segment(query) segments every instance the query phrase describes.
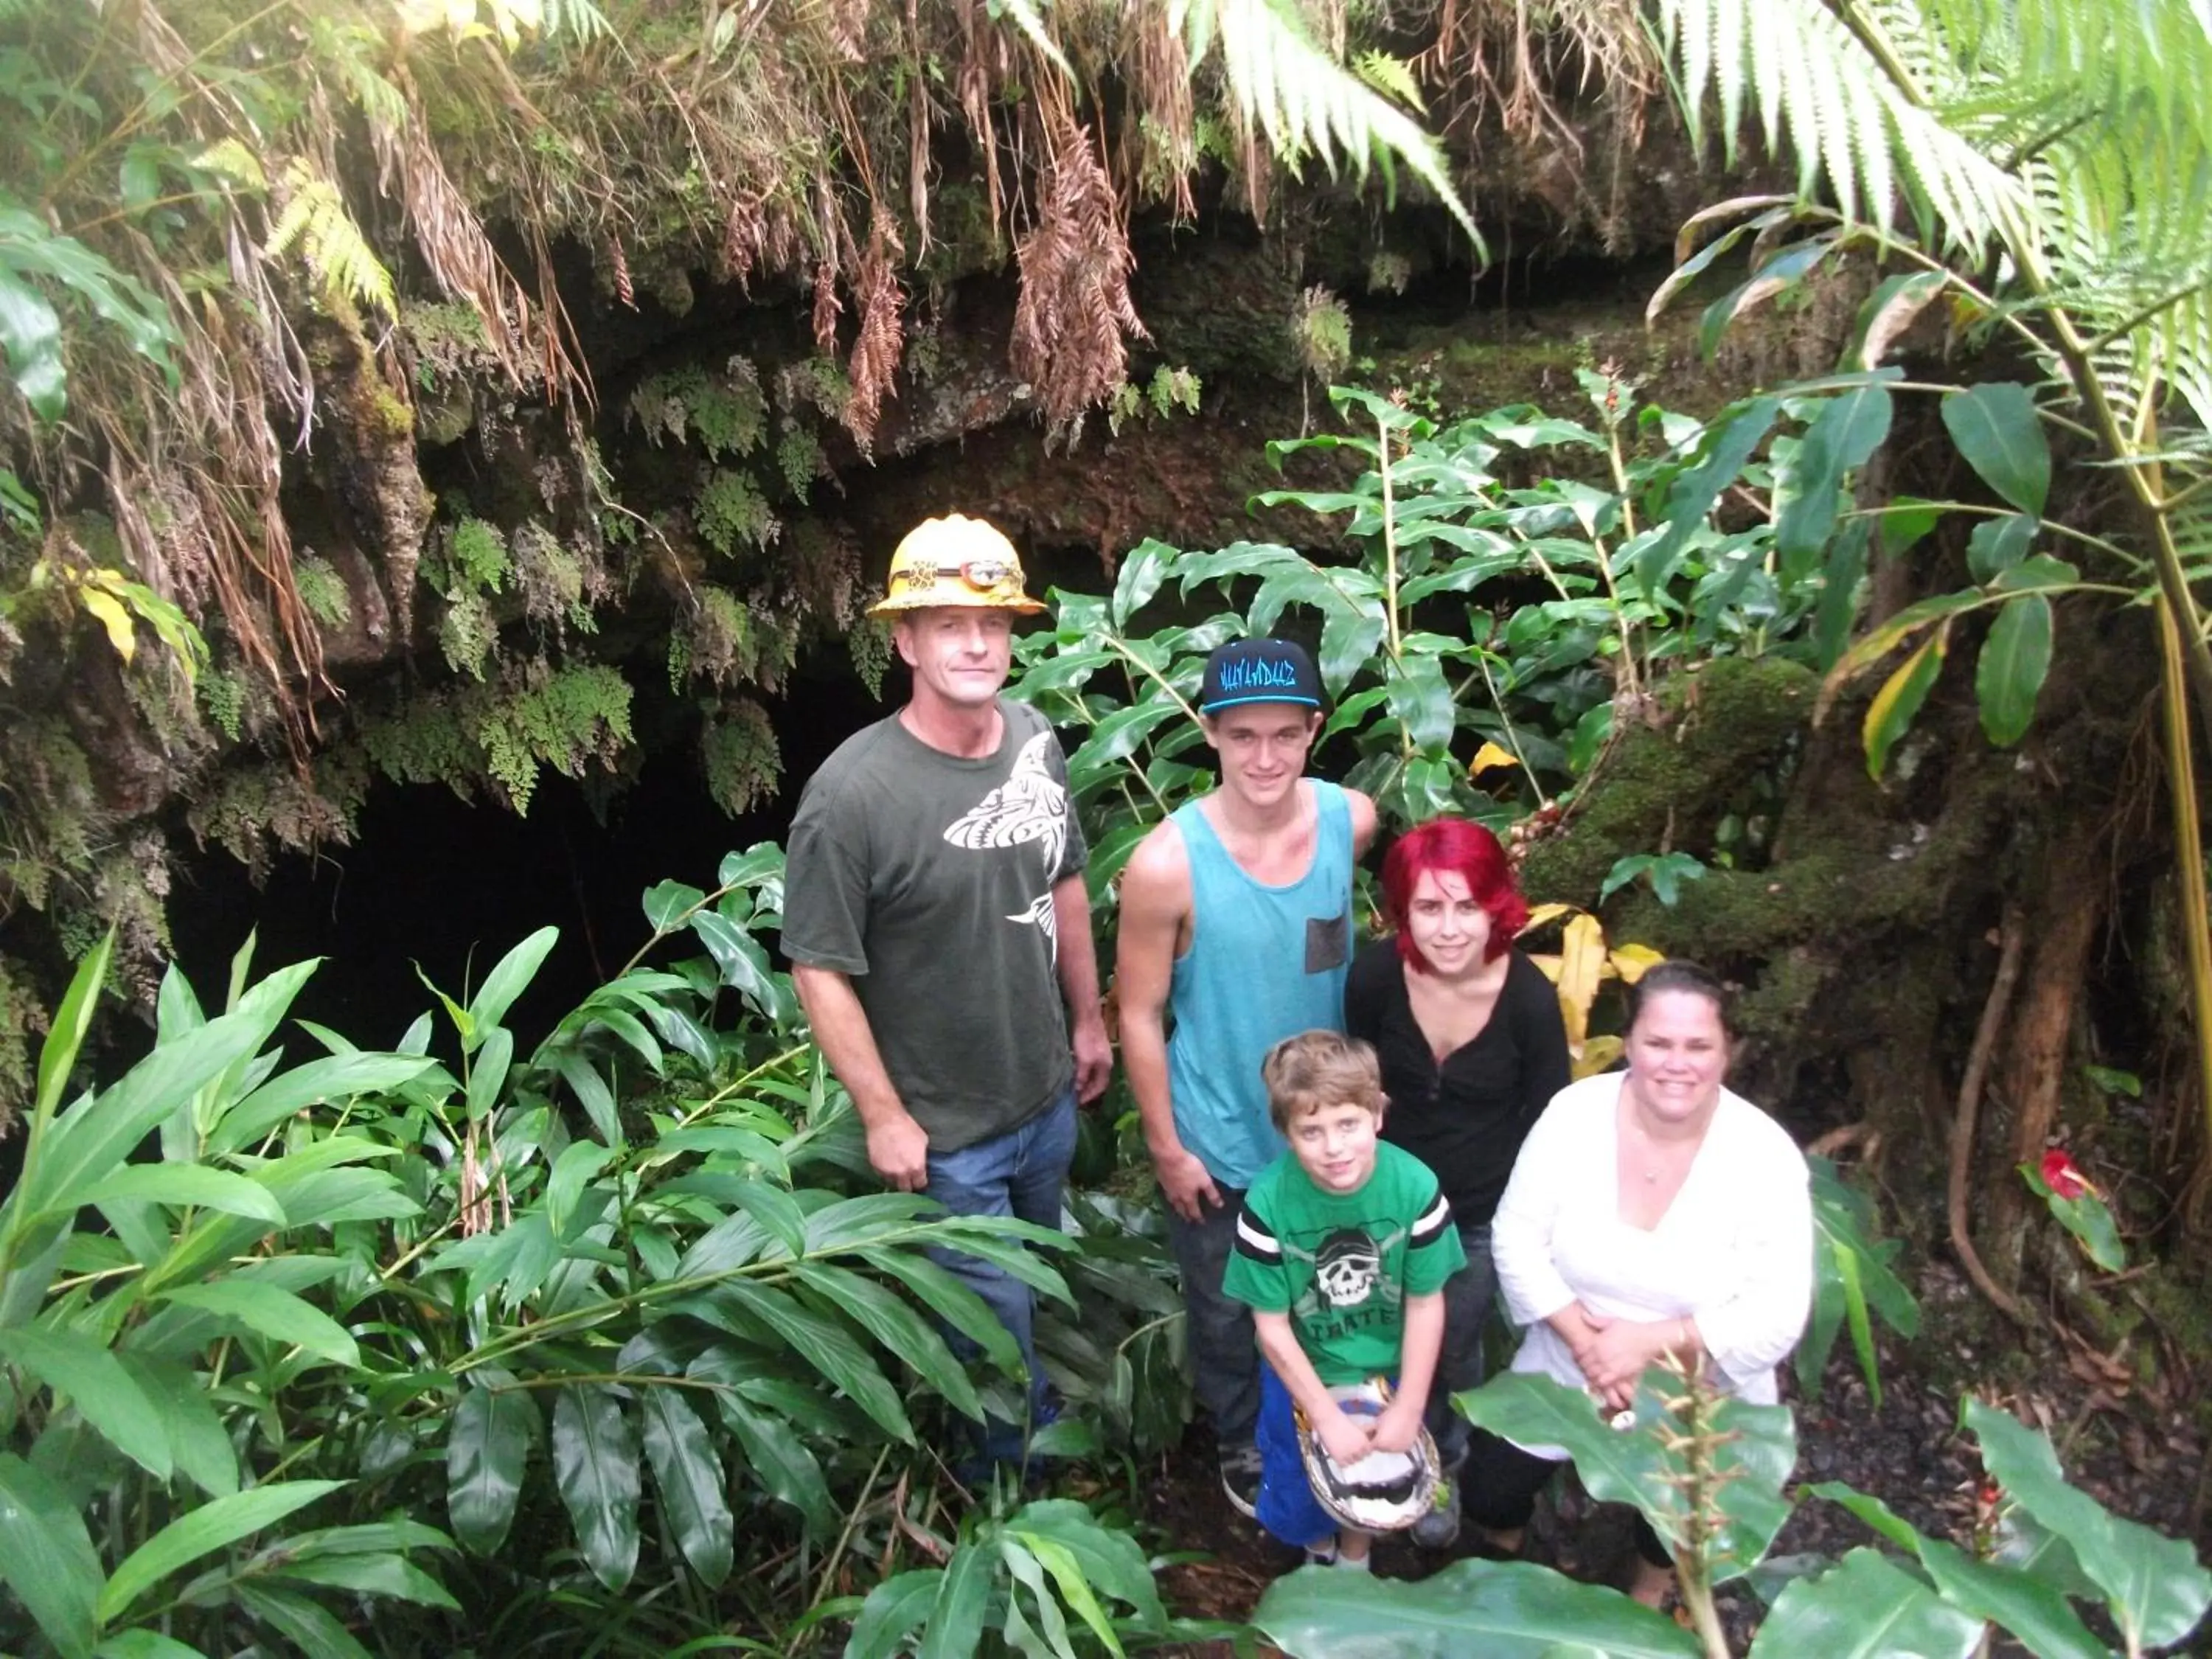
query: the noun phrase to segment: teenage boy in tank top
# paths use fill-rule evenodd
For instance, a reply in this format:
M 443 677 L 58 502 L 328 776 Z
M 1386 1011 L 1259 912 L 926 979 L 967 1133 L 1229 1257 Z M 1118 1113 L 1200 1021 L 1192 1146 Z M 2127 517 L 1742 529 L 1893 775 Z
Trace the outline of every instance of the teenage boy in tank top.
M 1244 1190 L 1285 1148 L 1271 1120 L 1261 1063 L 1275 1043 L 1306 1030 L 1342 1030 L 1342 990 L 1352 948 L 1352 869 L 1375 835 L 1376 811 L 1366 796 L 1303 776 L 1307 754 L 1322 726 L 1322 684 L 1310 656 L 1296 643 L 1262 638 L 1224 645 L 1208 657 L 1200 697 L 1201 726 L 1220 763 L 1220 787 L 1175 812 L 1141 842 L 1121 879 L 1117 988 L 1122 1056 L 1170 1215 L 1170 1234 L 1182 1281 L 1195 1391 L 1217 1433 L 1224 1491 L 1243 1514 L 1253 1515 L 1261 1473 L 1255 1437 L 1260 1403 L 1259 1358 L 1249 1308 L 1222 1293 Z

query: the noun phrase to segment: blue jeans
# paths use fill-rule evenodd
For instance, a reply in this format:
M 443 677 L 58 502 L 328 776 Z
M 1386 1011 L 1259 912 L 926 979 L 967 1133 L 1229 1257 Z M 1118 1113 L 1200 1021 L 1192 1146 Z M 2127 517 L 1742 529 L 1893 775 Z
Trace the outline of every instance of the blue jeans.
M 1270 1365 L 1261 1364 L 1259 1387 L 1261 1406 L 1255 1428 L 1263 1469 L 1255 1514 L 1266 1530 L 1285 1543 L 1306 1548 L 1318 1547 L 1338 1535 L 1339 1525 L 1316 1498 L 1303 1458 L 1294 1405 L 1285 1385 Z
M 1467 1263 L 1444 1285 L 1445 1328 L 1436 1373 L 1425 1413 L 1425 1424 L 1437 1443 L 1440 1466 L 1449 1472 L 1467 1455 L 1471 1425 L 1452 1407 L 1452 1395 L 1480 1387 L 1485 1376 L 1484 1334 L 1497 1294 L 1497 1276 L 1490 1242 L 1491 1228 L 1487 1223 L 1459 1227 Z
M 1060 1227 L 1065 1181 L 1077 1141 L 1077 1104 L 1073 1082 L 1054 1102 L 1012 1130 L 947 1153 L 928 1152 L 927 1194 L 958 1215 L 1008 1216 L 1055 1230 Z M 990 1307 L 1016 1340 L 1029 1372 L 1030 1418 L 1034 1425 L 1048 1420 L 1046 1380 L 1035 1348 L 1033 1296 L 1029 1287 L 997 1266 L 957 1250 L 933 1246 L 930 1255 L 958 1277 Z M 993 1420 L 985 1425 L 982 1450 L 993 1461 L 1018 1463 L 1024 1458 L 1028 1425 Z M 955 1349 L 972 1356 L 975 1345 L 953 1334 Z
M 1223 1294 L 1224 1276 L 1235 1243 L 1236 1221 L 1245 1198 L 1243 1190 L 1219 1187 L 1224 1203 L 1218 1210 L 1201 1205 L 1202 1219 L 1195 1224 L 1168 1212 L 1169 1240 L 1177 1263 L 1186 1306 L 1186 1348 L 1195 1397 L 1213 1424 L 1218 1446 L 1224 1451 L 1254 1444 L 1261 1406 L 1262 1370 L 1249 1307 Z

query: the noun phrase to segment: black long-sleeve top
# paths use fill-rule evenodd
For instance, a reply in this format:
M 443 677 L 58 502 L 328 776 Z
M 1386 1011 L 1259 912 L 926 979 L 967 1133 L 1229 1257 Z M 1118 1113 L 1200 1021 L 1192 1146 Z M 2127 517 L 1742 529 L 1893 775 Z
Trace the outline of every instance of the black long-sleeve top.
M 1346 1032 L 1375 1046 L 1389 1105 L 1382 1136 L 1417 1156 L 1432 1170 L 1461 1225 L 1489 1224 L 1527 1133 L 1554 1095 L 1571 1081 L 1567 1042 L 1554 988 L 1540 969 L 1516 949 L 1489 1020 L 1477 1035 L 1437 1063 L 1411 1008 L 1406 988 L 1407 969 L 1391 937 L 1363 948 L 1349 972 L 1346 992 Z

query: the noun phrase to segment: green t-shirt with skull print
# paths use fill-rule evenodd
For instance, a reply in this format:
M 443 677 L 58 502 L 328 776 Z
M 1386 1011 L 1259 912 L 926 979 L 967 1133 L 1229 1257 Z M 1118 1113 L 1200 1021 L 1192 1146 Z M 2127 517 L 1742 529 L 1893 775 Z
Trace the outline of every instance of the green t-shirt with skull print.
M 1292 1154 L 1280 1157 L 1263 1171 L 1247 1193 L 1224 1283 L 1224 1294 L 1261 1310 L 1289 1314 L 1297 1340 L 1322 1382 L 1335 1388 L 1396 1372 L 1400 1367 L 1406 1297 L 1437 1292 L 1467 1261 L 1459 1234 L 1433 1172 L 1402 1147 L 1378 1142 L 1376 1170 L 1357 1191 L 1339 1195 L 1316 1187 Z

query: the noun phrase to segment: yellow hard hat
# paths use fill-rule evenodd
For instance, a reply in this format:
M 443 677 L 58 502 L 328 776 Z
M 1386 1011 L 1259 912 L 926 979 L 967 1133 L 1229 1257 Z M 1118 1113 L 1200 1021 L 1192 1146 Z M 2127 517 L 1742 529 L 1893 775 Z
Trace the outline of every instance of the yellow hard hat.
M 1034 615 L 1048 607 L 1026 595 L 1024 574 L 1018 552 L 1003 533 L 986 521 L 953 514 L 925 520 L 905 536 L 892 554 L 884 598 L 869 608 L 871 617 L 939 606 L 957 606 L 1003 609 Z

